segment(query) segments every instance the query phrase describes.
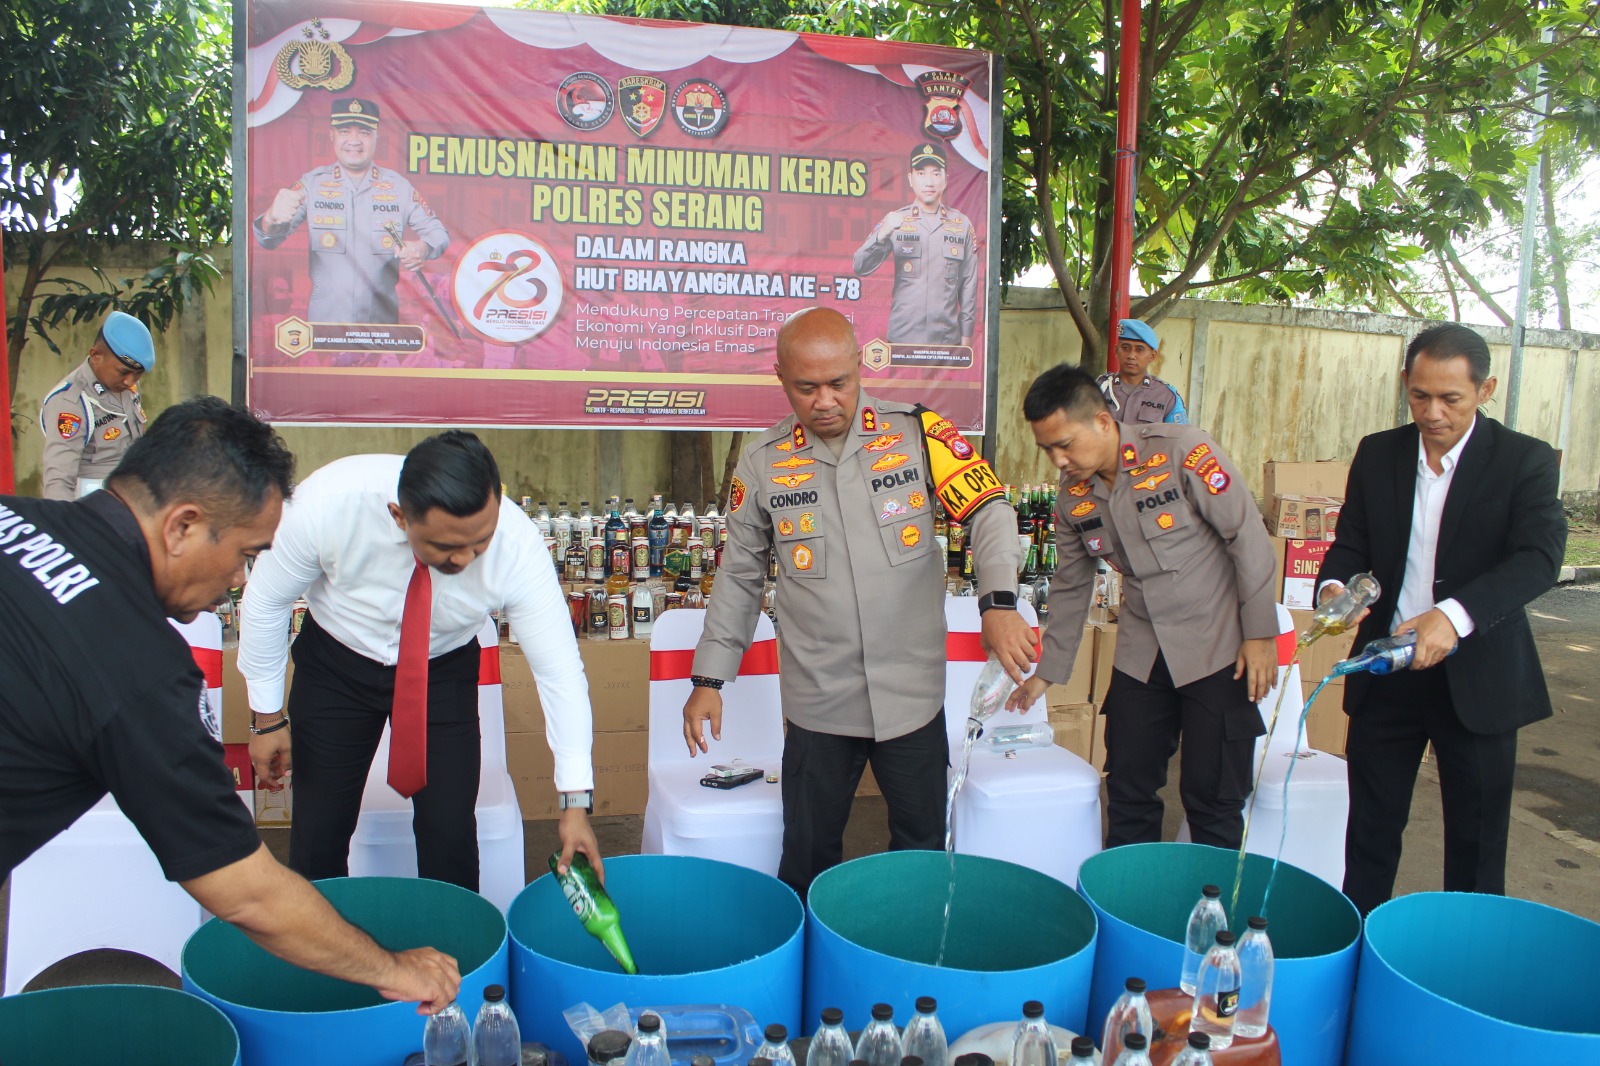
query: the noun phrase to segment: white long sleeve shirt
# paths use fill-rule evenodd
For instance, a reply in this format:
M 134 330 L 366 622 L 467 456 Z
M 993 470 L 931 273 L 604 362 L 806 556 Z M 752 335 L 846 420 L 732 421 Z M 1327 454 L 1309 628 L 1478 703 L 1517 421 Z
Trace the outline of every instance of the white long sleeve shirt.
M 271 714 L 283 708 L 289 622 L 296 599 L 304 596 L 320 627 L 355 653 L 387 666 L 397 663 L 405 592 L 415 565 L 413 553 L 387 507 L 396 501 L 402 455 L 362 455 L 341 459 L 320 468 L 299 485 L 285 508 L 271 548 L 255 562 L 241 608 L 239 663 L 252 711 Z M 486 551 L 456 575 L 431 572 L 430 658 L 461 647 L 474 638 L 490 611 L 502 610 L 533 671 L 545 717 L 547 738 L 554 756 L 554 781 L 558 791 L 581 791 L 593 788 L 592 753 L 593 726 L 587 683 L 567 608 L 549 555 L 536 528 L 510 500 L 503 497 L 496 531 Z
M 1397 609 L 1391 624 L 1391 629 L 1436 607 L 1450 620 L 1461 639 L 1473 633 L 1475 624 L 1460 603 L 1452 598 L 1436 603 L 1433 598 L 1438 540 L 1444 507 L 1460 457 L 1475 429 L 1476 421 L 1441 460 L 1441 473 L 1435 474 L 1429 466 L 1425 446 L 1419 438 L 1417 476 L 1412 520 L 1403 580 L 1397 598 Z

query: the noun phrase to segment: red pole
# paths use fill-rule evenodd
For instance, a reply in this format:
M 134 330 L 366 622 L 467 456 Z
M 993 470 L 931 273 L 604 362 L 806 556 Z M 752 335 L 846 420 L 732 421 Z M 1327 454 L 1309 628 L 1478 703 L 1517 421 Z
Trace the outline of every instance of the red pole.
M 1136 167 L 1138 131 L 1137 115 L 1142 13 L 1140 0 L 1123 0 L 1120 40 L 1117 146 L 1114 177 L 1114 202 L 1110 312 L 1107 334 L 1108 351 L 1107 366 L 1112 373 L 1118 370 L 1117 348 L 1118 338 L 1117 323 L 1128 315 L 1137 173 Z
M 12 406 L 11 384 L 9 378 L 9 351 L 0 354 L 0 398 L 3 402 L 6 417 L 0 429 L 0 493 L 14 494 L 14 465 L 12 420 L 11 416 Z M 0 241 L 0 308 L 5 306 L 3 281 L 4 269 L 3 241 Z

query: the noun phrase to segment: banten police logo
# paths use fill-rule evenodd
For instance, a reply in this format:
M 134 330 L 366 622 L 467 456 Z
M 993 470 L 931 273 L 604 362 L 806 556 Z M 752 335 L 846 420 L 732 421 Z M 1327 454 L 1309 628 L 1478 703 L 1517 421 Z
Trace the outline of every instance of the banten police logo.
M 695 137 L 708 138 L 716 136 L 727 123 L 729 112 L 726 95 L 717 85 L 707 80 L 695 78 L 680 85 L 673 94 L 672 111 L 678 126 L 686 133 Z
M 656 77 L 641 75 L 632 75 L 619 79 L 618 88 L 621 98 L 621 114 L 626 126 L 640 138 L 648 137 L 659 124 L 666 112 L 668 83 Z
M 615 95 L 610 85 L 598 75 L 591 72 L 577 72 L 568 76 L 560 83 L 557 93 L 557 109 L 564 121 L 574 128 L 587 131 L 603 127 L 615 112 Z
M 917 77 L 916 84 L 926 97 L 924 129 L 928 134 L 948 140 L 957 137 L 962 131 L 960 112 L 962 97 L 971 83 L 970 79 L 954 72 L 930 70 Z

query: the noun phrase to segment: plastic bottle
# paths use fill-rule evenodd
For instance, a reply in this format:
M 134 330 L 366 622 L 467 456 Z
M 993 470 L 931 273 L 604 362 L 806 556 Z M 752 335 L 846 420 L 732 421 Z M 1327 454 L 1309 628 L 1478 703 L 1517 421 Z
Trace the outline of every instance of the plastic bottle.
M 533 519 L 543 536 L 547 538 L 551 537 L 553 520 L 547 501 L 540 501 L 534 514 Z
M 764 1032 L 764 1043 L 757 1049 L 755 1057 L 768 1059 L 774 1066 L 797 1066 L 788 1042 L 788 1035 L 786 1027 L 778 1023 L 768 1024 Z
M 1094 1041 L 1088 1037 L 1084 1036 L 1077 1036 L 1072 1039 L 1070 1047 L 1071 1055 L 1067 1066 L 1097 1066 L 1100 1060 L 1096 1056 Z
M 1147 982 L 1140 977 L 1128 977 L 1125 982 L 1125 990 L 1115 1002 L 1108 1013 L 1102 1037 L 1101 1046 L 1105 1060 L 1114 1063 L 1125 1045 L 1126 1036 L 1138 1032 L 1148 1038 L 1153 1037 L 1155 1030 L 1153 1016 L 1146 997 Z
M 821 1026 L 813 1036 L 808 1047 L 805 1066 L 848 1066 L 854 1057 L 854 1051 L 848 1034 L 843 1026 L 843 1015 L 841 1009 L 829 1007 L 821 1011 Z
M 1196 993 L 1198 973 L 1202 960 L 1215 942 L 1216 932 L 1227 930 L 1227 919 L 1220 900 L 1221 889 L 1215 885 L 1204 885 L 1202 891 L 1202 897 L 1192 910 L 1188 920 L 1186 932 L 1186 946 L 1179 986 L 1185 995 L 1192 996 Z
M 636 1035 L 625 1056 L 625 1066 L 671 1066 L 666 1037 L 662 1029 L 660 1017 L 653 1013 L 642 1013 L 636 1028 Z
M 1054 730 L 1048 722 L 1035 722 L 1028 724 L 1002 727 L 988 731 L 984 737 L 984 743 L 989 747 L 1002 750 L 1051 747 L 1054 743 Z
M 429 1017 L 425 1026 L 423 1055 L 426 1066 L 469 1066 L 471 1059 L 472 1036 L 469 1023 L 457 1003 L 453 1002 L 442 1011 Z
M 1023 1007 L 1023 1019 L 1017 1027 L 1011 1059 L 1011 1066 L 1057 1066 L 1057 1053 L 1053 1034 L 1044 1016 L 1044 1005 L 1038 1001 L 1027 1001 Z
M 1201 966 L 1190 1030 L 1205 1033 L 1210 1037 L 1212 1050 L 1224 1050 L 1232 1044 L 1233 1028 L 1240 1000 L 1240 967 L 1233 934 L 1224 930 L 1216 934 L 1215 945 L 1207 954 Z
M 863 1030 L 855 1048 L 855 1058 L 863 1061 L 869 1066 L 899 1066 L 904 1055 L 904 1048 L 900 1032 L 893 1023 L 893 1009 L 889 1004 L 879 1003 L 872 1008 L 872 1020 Z
M 1148 1052 L 1148 1038 L 1143 1034 L 1129 1034 L 1125 1048 L 1115 1060 L 1113 1066 L 1151 1066 L 1152 1061 Z
M 484 1001 L 473 1027 L 472 1040 L 475 1066 L 521 1066 L 521 1044 L 518 1024 L 509 1006 L 505 1001 L 505 988 L 496 984 L 485 988 Z
M 1015 683 L 996 657 L 991 656 L 980 673 L 972 691 L 968 717 L 982 723 L 999 711 L 1016 687 Z
M 1240 1006 L 1234 1022 L 1235 1035 L 1242 1038 L 1262 1037 L 1267 1032 L 1274 971 L 1274 955 L 1267 933 L 1267 920 L 1259 916 L 1248 918 L 1247 929 L 1237 943 L 1241 974 Z
M 1173 1061 L 1172 1066 L 1212 1066 L 1211 1045 L 1210 1037 L 1204 1032 L 1190 1032 L 1188 1039 L 1188 1045 Z
M 654 616 L 653 597 L 650 589 L 646 583 L 639 583 L 633 587 L 631 595 L 631 616 L 633 637 L 640 639 L 648 638 L 652 632 Z
M 946 1066 L 948 1059 L 948 1040 L 937 1015 L 937 1003 L 933 997 L 924 996 L 918 998 L 915 1003 L 916 1013 L 906 1027 L 903 1042 L 906 1056 L 919 1058 L 925 1066 Z

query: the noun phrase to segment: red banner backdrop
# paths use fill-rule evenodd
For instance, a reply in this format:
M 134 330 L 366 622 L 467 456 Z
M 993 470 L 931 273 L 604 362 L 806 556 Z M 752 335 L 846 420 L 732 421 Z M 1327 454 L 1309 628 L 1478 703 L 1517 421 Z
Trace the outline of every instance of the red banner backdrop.
M 989 290 L 991 56 L 985 53 L 846 38 L 513 10 L 345 0 L 259 0 L 250 7 L 248 174 L 251 406 L 273 422 L 698 429 L 767 427 L 789 412 L 772 374 L 776 331 L 788 315 L 811 305 L 835 307 L 853 320 L 864 351 L 864 385 L 877 396 L 925 402 L 970 432 L 982 431 Z

